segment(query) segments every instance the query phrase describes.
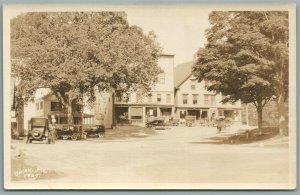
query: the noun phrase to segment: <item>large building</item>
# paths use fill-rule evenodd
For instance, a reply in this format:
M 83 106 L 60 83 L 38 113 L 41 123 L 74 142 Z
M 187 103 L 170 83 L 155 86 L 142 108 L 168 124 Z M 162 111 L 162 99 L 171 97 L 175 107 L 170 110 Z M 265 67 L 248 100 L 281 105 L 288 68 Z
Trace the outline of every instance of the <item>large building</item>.
M 158 60 L 158 64 L 163 72 L 159 74 L 157 83 L 152 88 L 150 92 L 141 94 L 137 92 L 125 93 L 116 92 L 114 98 L 111 94 L 105 93 L 96 93 L 96 101 L 91 105 L 87 105 L 82 108 L 78 107 L 78 110 L 74 112 L 74 124 L 98 125 L 103 124 L 107 128 L 113 127 L 113 117 L 116 122 L 128 122 L 138 124 L 144 124 L 149 117 L 162 117 L 166 122 L 173 117 L 185 118 L 187 116 L 193 116 L 197 120 L 205 119 L 209 121 L 214 117 L 223 116 L 231 118 L 236 121 L 241 122 L 242 112 L 241 102 L 229 103 L 225 104 L 221 103 L 223 96 L 220 94 L 216 94 L 205 89 L 206 81 L 199 82 L 192 74 L 191 66 L 193 62 L 190 62 L 178 65 L 174 68 L 174 55 L 161 55 Z M 66 114 L 58 100 L 49 90 L 38 90 L 34 103 L 30 103 L 25 109 L 25 126 L 30 117 L 36 116 L 45 116 L 49 118 L 54 114 L 58 125 L 63 125 L 67 124 Z
M 49 89 L 44 88 L 37 90 L 35 95 L 34 102 L 30 102 L 25 106 L 24 119 L 24 127 L 27 128 L 31 117 L 46 117 L 50 119 L 53 115 L 56 120 L 56 128 L 63 128 L 68 126 L 67 116 L 67 112 L 57 98 Z M 91 106 L 86 103 L 84 105 L 76 105 L 73 111 L 73 121 L 74 125 L 84 125 L 84 127 L 88 128 L 94 125 L 103 125 L 107 128 L 112 128 L 112 101 L 111 94 L 107 93 L 95 93 L 96 97 L 96 101 Z
M 204 81 L 200 82 L 192 75 L 191 67 L 193 62 L 189 62 L 176 66 L 175 71 L 175 114 L 181 118 L 185 118 L 187 116 L 195 116 L 196 120 L 207 119 L 205 120 L 210 120 L 214 117 L 223 116 L 231 118 L 236 121 L 241 121 L 241 111 L 242 109 L 240 101 L 233 103 L 221 103 L 223 98 L 222 94 L 218 94 L 206 90 L 205 85 L 210 84 Z
M 116 93 L 115 102 L 115 117 L 117 122 L 129 120 L 134 123 L 144 123 L 149 116 L 157 117 L 164 116 L 165 120 L 167 120 L 173 115 L 174 111 L 174 55 L 161 55 L 158 60 L 158 64 L 161 68 L 164 71 L 158 75 L 158 81 L 152 88 L 150 92 L 146 94 L 132 93 Z

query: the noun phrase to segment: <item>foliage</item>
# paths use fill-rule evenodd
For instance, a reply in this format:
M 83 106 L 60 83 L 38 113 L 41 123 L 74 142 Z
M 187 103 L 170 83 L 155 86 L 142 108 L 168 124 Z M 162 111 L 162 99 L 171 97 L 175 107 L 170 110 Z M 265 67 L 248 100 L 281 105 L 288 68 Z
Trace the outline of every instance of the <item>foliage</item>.
M 262 109 L 269 100 L 275 97 L 283 97 L 286 101 L 288 94 L 288 12 L 279 12 L 275 11 L 269 12 L 260 12 L 262 11 L 252 12 L 245 11 L 241 12 L 213 12 L 209 15 L 209 19 L 211 26 L 206 32 L 208 42 L 205 48 L 200 48 L 197 54 L 197 60 L 193 68 L 194 75 L 200 80 L 205 79 L 211 82 L 207 89 L 227 96 L 223 102 L 234 102 L 240 99 L 244 103 L 253 103 L 256 107 L 258 112 L 262 112 Z
M 157 42 L 156 44 L 154 32 L 145 35 L 140 27 L 129 25 L 124 12 L 37 12 L 22 14 L 11 20 L 11 45 L 12 71 L 14 76 L 19 78 L 33 88 L 50 88 L 63 104 L 67 107 L 83 97 L 83 93 L 90 101 L 94 101 L 95 95 L 95 88 L 101 91 L 108 91 L 121 89 L 126 90 L 133 88 L 138 88 L 149 89 L 156 80 L 157 75 L 160 70 L 157 64 L 157 60 L 160 53 L 160 48 Z M 25 93 L 25 95 L 32 95 L 32 93 Z

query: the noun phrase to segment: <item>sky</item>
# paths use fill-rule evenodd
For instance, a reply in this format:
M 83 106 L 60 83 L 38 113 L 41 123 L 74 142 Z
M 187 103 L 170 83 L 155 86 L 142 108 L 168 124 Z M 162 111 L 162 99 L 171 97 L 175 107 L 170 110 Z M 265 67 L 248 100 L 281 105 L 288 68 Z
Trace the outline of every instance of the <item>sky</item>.
M 154 31 L 157 36 L 157 40 L 163 49 L 163 54 L 172 54 L 175 56 L 174 61 L 175 66 L 182 63 L 188 62 L 193 60 L 193 56 L 201 46 L 203 48 L 206 41 L 205 34 L 205 29 L 209 28 L 208 15 L 212 8 L 201 5 L 183 5 L 177 4 L 165 5 L 161 4 L 157 5 L 149 5 L 145 6 L 137 5 L 87 5 L 81 6 L 75 5 L 61 6 L 49 5 L 45 6 L 39 5 L 15 6 L 8 11 L 10 12 L 6 14 L 13 18 L 21 13 L 36 11 L 125 11 L 127 14 L 127 18 L 130 25 L 135 25 L 139 26 L 143 29 L 145 34 L 152 30 Z
M 144 32 L 146 33 L 153 30 L 157 36 L 157 40 L 161 45 L 163 49 L 163 54 L 174 54 L 175 56 L 174 62 L 175 66 L 179 64 L 187 62 L 192 60 L 195 53 L 200 47 L 204 47 L 206 41 L 205 34 L 205 29 L 209 28 L 208 16 L 209 12 L 208 10 L 197 8 L 199 9 L 180 9 L 176 7 L 160 7 L 162 8 L 150 9 L 144 9 L 139 11 L 135 10 L 130 10 L 126 11 L 129 23 L 129 24 L 133 25 L 137 25 L 143 28 Z

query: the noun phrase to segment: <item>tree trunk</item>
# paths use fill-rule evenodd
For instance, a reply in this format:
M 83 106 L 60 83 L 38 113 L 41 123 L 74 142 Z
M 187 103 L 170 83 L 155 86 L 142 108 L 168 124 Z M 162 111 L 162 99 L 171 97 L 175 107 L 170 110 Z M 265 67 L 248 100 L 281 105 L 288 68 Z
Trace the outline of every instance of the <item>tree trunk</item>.
M 263 111 L 262 101 L 258 101 L 257 104 L 258 121 L 258 124 L 259 134 L 262 135 L 262 125 Z
M 286 115 L 287 114 L 286 111 L 284 99 L 282 95 L 280 95 L 278 99 L 278 105 L 279 121 L 279 134 L 282 135 L 283 135 L 287 136 L 288 134 L 288 124 L 287 120 L 288 122 Z
M 82 104 L 80 109 L 81 111 L 81 130 L 83 130 L 84 120 L 84 105 L 83 96 L 83 92 L 81 91 L 82 96 L 80 97 L 82 98 L 81 102 Z
M 116 127 L 116 123 L 115 108 L 115 92 L 113 92 L 112 95 L 112 121 L 113 119 L 112 124 L 112 128 Z
M 70 126 L 73 125 L 73 121 L 72 110 L 72 102 L 70 97 L 68 97 L 67 111 L 68 125 L 68 129 L 70 129 Z

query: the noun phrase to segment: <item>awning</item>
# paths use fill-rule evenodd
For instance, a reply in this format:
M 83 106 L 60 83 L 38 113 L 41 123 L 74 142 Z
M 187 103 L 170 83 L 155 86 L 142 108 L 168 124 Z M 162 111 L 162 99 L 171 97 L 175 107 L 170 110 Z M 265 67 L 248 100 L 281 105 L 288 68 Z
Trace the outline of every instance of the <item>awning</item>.
M 131 107 L 130 110 L 130 115 L 133 116 L 143 116 L 143 108 L 141 107 Z
M 54 115 L 56 117 L 67 117 L 67 114 L 63 112 L 51 112 L 47 115 L 49 116 Z M 91 114 L 88 114 L 84 113 L 83 116 L 85 118 L 91 118 L 95 116 Z M 75 113 L 74 112 L 73 117 L 82 117 L 82 114 L 80 113 Z

